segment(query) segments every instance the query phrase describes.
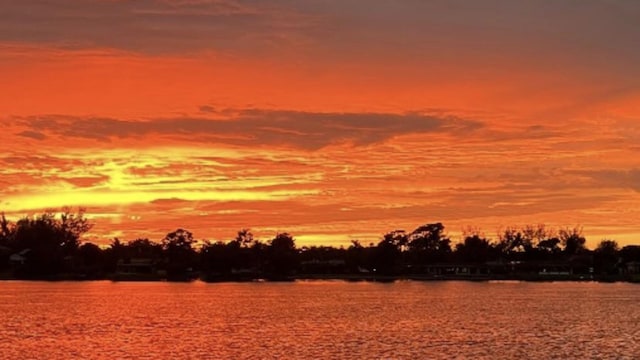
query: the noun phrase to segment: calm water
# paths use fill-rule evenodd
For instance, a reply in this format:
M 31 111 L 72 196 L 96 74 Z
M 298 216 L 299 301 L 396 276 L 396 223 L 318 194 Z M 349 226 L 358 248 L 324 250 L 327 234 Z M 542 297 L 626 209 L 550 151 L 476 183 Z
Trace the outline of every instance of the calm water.
M 478 283 L 456 282 L 398 282 L 393 284 L 328 282 L 221 284 L 129 283 L 94 282 L 76 283 L 0 282 L 0 358 L 15 359 L 86 359 L 259 358 L 430 359 L 472 358 L 477 359 L 558 359 L 577 358 L 640 359 L 640 285 L 581 283 Z

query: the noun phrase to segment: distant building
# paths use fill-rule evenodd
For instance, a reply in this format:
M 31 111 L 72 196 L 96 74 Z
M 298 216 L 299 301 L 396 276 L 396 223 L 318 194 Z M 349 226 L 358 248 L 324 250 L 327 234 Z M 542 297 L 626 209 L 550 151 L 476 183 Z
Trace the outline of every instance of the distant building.
M 25 249 L 17 253 L 10 255 L 9 260 L 9 264 L 12 266 L 24 266 L 27 260 L 27 256 L 31 251 L 31 249 Z
M 631 262 L 626 262 L 623 266 L 623 272 L 626 274 L 634 275 L 636 274 L 640 274 L 640 261 L 629 261 Z
M 341 259 L 322 260 L 316 259 L 304 261 L 300 262 L 300 272 L 308 274 L 340 274 L 346 272 L 346 262 Z
M 120 274 L 151 274 L 155 272 L 156 268 L 153 260 L 146 258 L 134 258 L 130 259 L 122 259 L 117 262 L 116 272 Z

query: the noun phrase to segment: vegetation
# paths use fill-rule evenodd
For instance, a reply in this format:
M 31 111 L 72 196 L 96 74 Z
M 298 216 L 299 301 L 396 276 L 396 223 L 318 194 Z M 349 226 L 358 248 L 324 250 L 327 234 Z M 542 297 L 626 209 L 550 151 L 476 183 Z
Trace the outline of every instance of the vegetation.
M 337 248 L 324 246 L 297 247 L 293 236 L 287 233 L 278 234 L 268 242 L 256 240 L 249 229 L 240 230 L 234 239 L 227 242 L 196 241 L 191 232 L 181 229 L 168 233 L 159 243 L 143 238 L 124 242 L 116 238 L 106 248 L 80 240 L 92 227 L 81 209 L 75 213 L 66 208 L 60 215 L 51 212 L 25 217 L 15 222 L 8 221 L 3 214 L 0 218 L 0 272 L 7 278 L 30 279 L 86 279 L 157 280 L 161 279 L 183 281 L 198 278 L 208 281 L 238 281 L 259 279 L 284 280 L 299 278 L 390 279 L 401 277 L 421 279 L 527 279 L 532 280 L 559 279 L 636 280 L 640 261 L 640 246 L 631 245 L 620 248 L 614 240 L 603 239 L 594 250 L 587 249 L 581 228 L 550 229 L 542 225 L 531 225 L 520 228 L 511 227 L 499 231 L 496 242 L 490 239 L 477 229 L 467 229 L 458 243 L 453 244 L 442 223 L 428 223 L 410 232 L 395 230 L 383 235 L 378 243 L 364 246 L 356 240 L 348 247 Z

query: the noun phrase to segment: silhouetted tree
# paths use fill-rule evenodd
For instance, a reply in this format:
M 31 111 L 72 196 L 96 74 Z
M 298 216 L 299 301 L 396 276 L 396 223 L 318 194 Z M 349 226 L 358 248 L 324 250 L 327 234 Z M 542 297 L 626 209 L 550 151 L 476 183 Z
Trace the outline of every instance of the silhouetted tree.
M 231 273 L 232 267 L 231 259 L 228 255 L 228 245 L 221 241 L 213 243 L 206 242 L 205 244 L 201 249 L 201 268 L 205 275 L 205 280 L 227 280 Z
M 126 246 L 124 246 L 124 251 L 123 258 L 127 259 L 136 258 L 144 258 L 154 260 L 158 260 L 162 257 L 163 245 L 154 242 L 146 238 L 140 238 L 128 242 Z
M 90 229 L 91 225 L 84 216 L 84 211 L 80 210 L 76 215 L 65 210 L 59 220 L 52 211 L 48 211 L 38 216 L 32 217 L 27 216 L 19 220 L 15 225 L 12 235 L 11 246 L 14 251 L 25 253 L 26 261 L 22 268 L 16 269 L 19 277 L 33 277 L 38 278 L 54 276 L 59 273 L 71 271 L 73 256 L 77 250 L 81 236 Z
M 305 246 L 299 251 L 300 271 L 309 274 L 341 274 L 346 272 L 346 251 L 343 247 L 338 248 L 327 246 Z
M 89 243 L 84 243 L 78 248 L 76 260 L 76 271 L 90 279 L 100 278 L 104 275 L 105 269 L 105 258 L 103 250 L 95 244 Z
M 562 244 L 564 248 L 563 252 L 567 255 L 574 255 L 579 253 L 585 250 L 585 246 L 586 240 L 582 233 L 582 228 L 575 227 L 573 228 L 567 228 L 559 230 L 559 236 Z
M 529 249 L 524 249 L 527 250 L 532 251 L 534 247 L 538 247 L 539 243 L 555 236 L 555 232 L 553 230 L 549 229 L 543 224 L 538 224 L 536 225 L 527 225 L 522 228 L 523 237 L 527 240 L 524 241 L 530 246 Z
M 555 237 L 555 232 L 542 224 L 536 225 L 526 225 L 523 227 L 509 227 L 498 233 L 499 242 L 495 245 L 507 259 L 521 261 L 551 260 L 561 250 L 558 246 L 560 240 Z
M 125 248 L 126 248 L 125 244 L 123 244 L 117 237 L 113 239 L 110 245 L 110 249 L 113 249 L 115 253 L 121 254 L 123 253 Z
M 250 260 L 251 267 L 261 272 L 264 272 L 265 264 L 267 257 L 268 245 L 261 241 L 256 239 L 254 239 L 249 251 L 251 262 Z
M 532 239 L 528 238 L 523 231 L 517 228 L 510 227 L 498 234 L 499 242 L 498 247 L 501 251 L 507 255 L 512 256 L 518 253 L 530 252 L 533 247 Z
M 373 267 L 371 259 L 372 247 L 367 248 L 363 246 L 358 240 L 352 240 L 350 245 L 346 252 L 346 259 L 345 259 L 348 270 L 352 273 L 359 273 L 365 271 L 371 271 Z
M 24 257 L 12 263 L 17 276 L 23 278 L 57 278 L 72 277 L 101 278 L 116 271 L 118 260 L 141 258 L 153 260 L 153 268 L 165 269 L 169 280 L 188 280 L 200 268 L 205 276 L 222 280 L 240 280 L 256 276 L 277 280 L 290 279 L 295 272 L 314 274 L 364 273 L 371 271 L 384 275 L 414 274 L 429 270 L 426 265 L 438 263 L 450 263 L 435 269 L 448 269 L 457 263 L 480 264 L 499 259 L 519 260 L 515 263 L 489 264 L 502 274 L 534 274 L 543 266 L 553 269 L 566 268 L 581 276 L 589 273 L 594 266 L 597 275 L 617 275 L 627 261 L 640 261 L 640 246 L 632 245 L 620 249 L 614 240 L 602 240 L 592 253 L 585 246 L 586 241 L 581 228 L 566 228 L 556 232 L 541 225 L 529 225 L 518 228 L 510 227 L 498 234 L 499 242 L 494 244 L 477 230 L 464 232 L 462 243 L 456 245 L 453 253 L 450 240 L 441 222 L 422 225 L 410 233 L 398 229 L 385 234 L 377 245 L 371 244 L 366 248 L 355 240 L 347 249 L 324 246 L 303 247 L 299 252 L 292 236 L 287 233 L 280 233 L 267 244 L 255 239 L 249 229 L 241 229 L 230 242 L 204 243 L 199 252 L 194 249 L 195 240 L 189 231 L 179 229 L 166 235 L 159 244 L 144 237 L 125 243 L 116 238 L 106 250 L 90 243 L 81 243 L 82 236 L 91 229 L 91 223 L 85 218 L 83 208 L 76 212 L 65 209 L 59 214 L 50 211 L 34 216 L 26 216 L 13 223 L 0 213 L 0 270 L 8 265 L 9 254 L 18 253 Z
M 619 247 L 616 241 L 612 240 L 605 239 L 600 242 L 594 251 L 594 261 L 595 269 L 597 273 L 613 275 L 618 273 L 618 269 L 615 267 L 618 263 L 619 251 Z
M 640 245 L 627 245 L 622 248 L 619 253 L 622 260 L 624 262 L 640 261 Z
M 59 226 L 62 238 L 62 243 L 61 245 L 64 249 L 65 253 L 70 254 L 74 252 L 79 247 L 81 236 L 89 231 L 94 226 L 84 217 L 85 209 L 80 208 L 77 213 L 72 212 L 70 208 L 64 208 L 60 216 Z
M 555 237 L 543 240 L 538 243 L 537 247 L 539 251 L 545 254 L 557 254 L 561 252 L 559 245 L 562 241 L 556 237 Z
M 388 233 L 384 234 L 382 239 L 376 246 L 373 258 L 372 270 L 377 273 L 383 275 L 393 275 L 399 273 L 401 270 L 402 250 L 408 245 L 408 236 L 404 230 L 396 230 Z
M 256 242 L 253 235 L 249 229 L 243 229 L 238 231 L 236 237 L 231 241 L 226 244 L 224 249 L 220 249 L 216 248 L 221 244 L 217 244 L 212 251 L 220 252 L 224 253 L 225 259 L 221 259 L 215 260 L 219 263 L 213 267 L 218 268 L 217 272 L 223 272 L 228 278 L 234 272 L 245 271 L 254 272 L 258 268 L 255 251 L 251 248 Z M 212 261 L 211 255 L 209 256 L 207 261 Z
M 269 258 L 269 269 L 272 278 L 277 280 L 284 279 L 293 274 L 297 266 L 297 252 L 294 239 L 289 233 L 280 233 L 270 242 L 268 250 Z
M 237 237 L 233 240 L 235 241 L 241 246 L 239 247 L 248 248 L 249 248 L 254 241 L 254 237 L 250 229 L 245 228 L 237 232 Z
M 493 248 L 487 239 L 476 233 L 477 234 L 470 234 L 465 237 L 464 242 L 456 245 L 456 256 L 461 262 L 470 263 L 483 263 L 491 259 L 493 254 Z
M 13 224 L 10 223 L 6 218 L 4 212 L 0 216 L 0 272 L 8 268 L 8 261 L 12 251 L 13 228 Z
M 167 266 L 166 264 L 167 278 L 170 280 L 190 280 L 193 275 L 194 268 L 196 255 L 193 246 L 195 241 L 191 232 L 183 229 L 179 229 L 166 235 L 162 241 L 162 245 L 167 257 Z
M 451 246 L 451 241 L 444 233 L 444 225 L 441 223 L 434 223 L 420 226 L 408 235 L 408 245 L 411 259 L 414 264 L 421 264 L 437 262 L 443 262 L 448 261 L 452 251 Z
M 126 257 L 126 245 L 119 240 L 118 238 L 114 238 L 108 248 L 104 250 L 105 266 L 105 271 L 109 273 L 115 273 L 117 269 L 117 261 Z
M 4 212 L 0 216 L 0 246 L 10 247 L 11 245 L 15 229 L 12 223 L 9 222 L 6 218 Z

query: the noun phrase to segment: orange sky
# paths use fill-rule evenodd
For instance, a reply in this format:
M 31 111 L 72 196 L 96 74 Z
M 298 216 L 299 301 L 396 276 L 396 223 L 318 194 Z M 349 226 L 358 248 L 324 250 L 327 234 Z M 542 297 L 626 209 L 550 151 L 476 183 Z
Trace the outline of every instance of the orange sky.
M 278 0 L 246 1 L 220 0 L 64 0 L 53 2 L 0 0 L 0 115 L 4 125 L 0 135 L 0 206 L 11 217 L 66 205 L 86 207 L 97 224 L 89 238 L 106 244 L 114 235 L 128 240 L 145 235 L 155 240 L 179 226 L 192 230 L 197 238 L 230 239 L 239 228 L 249 227 L 265 240 L 281 230 L 293 233 L 301 245 L 317 244 L 348 245 L 350 240 L 375 241 L 386 231 L 401 228 L 410 230 L 424 223 L 442 221 L 454 238 L 464 226 L 479 226 L 491 237 L 504 226 L 544 223 L 550 226 L 583 226 L 591 246 L 606 236 L 625 243 L 640 243 L 640 63 L 639 5 L 630 1 L 437 1 L 332 0 L 316 2 Z

